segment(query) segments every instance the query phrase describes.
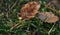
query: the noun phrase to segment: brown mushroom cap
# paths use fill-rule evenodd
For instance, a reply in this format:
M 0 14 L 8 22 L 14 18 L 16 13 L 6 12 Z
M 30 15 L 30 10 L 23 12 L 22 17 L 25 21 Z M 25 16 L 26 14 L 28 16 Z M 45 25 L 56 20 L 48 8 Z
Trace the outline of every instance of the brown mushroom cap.
M 46 16 L 46 18 L 44 22 L 50 23 L 54 23 L 60 19 L 57 17 L 57 16 L 50 12 L 41 12 L 40 18 L 40 20 L 43 15 L 43 20 Z M 42 15 L 42 16 L 41 17 L 41 15 Z
M 20 18 L 27 20 L 31 19 L 32 18 L 37 14 L 40 7 L 40 3 L 35 1 L 31 2 L 29 2 L 22 7 L 21 10 L 20 14 Z

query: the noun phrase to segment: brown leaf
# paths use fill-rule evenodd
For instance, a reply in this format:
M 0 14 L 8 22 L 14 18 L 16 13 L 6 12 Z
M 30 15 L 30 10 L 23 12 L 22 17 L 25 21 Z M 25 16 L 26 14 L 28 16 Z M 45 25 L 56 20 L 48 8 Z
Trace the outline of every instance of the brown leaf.
M 20 16 L 20 18 L 27 20 L 31 19 L 32 18 L 37 14 L 40 7 L 40 3 L 35 1 L 31 2 L 29 2 L 24 5 L 21 9 Z

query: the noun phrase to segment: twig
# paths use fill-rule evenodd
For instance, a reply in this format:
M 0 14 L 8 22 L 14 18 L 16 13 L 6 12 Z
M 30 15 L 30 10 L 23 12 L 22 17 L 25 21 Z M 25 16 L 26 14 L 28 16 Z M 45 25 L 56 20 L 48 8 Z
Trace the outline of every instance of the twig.
M 17 3 L 17 0 L 12 6 L 10 9 L 10 10 L 13 9 L 14 5 L 15 7 Z
M 48 32 L 48 35 L 50 35 L 50 34 L 56 23 L 54 23 L 54 24 Z
M 50 5 L 51 3 L 50 1 L 46 6 L 45 4 L 45 8 L 48 8 L 57 13 L 58 13 L 58 10 L 57 10 L 53 8 L 52 9 Z
M 13 29 L 19 27 L 17 26 L 22 26 L 20 24 L 22 23 L 20 22 L 16 24 L 12 27 L 11 27 L 9 31 L 12 31 Z
M 18 28 L 22 26 L 23 25 L 19 25 L 15 28 Z
M 16 6 L 17 2 L 17 0 L 12 6 L 11 9 L 9 4 L 9 8 L 8 6 L 9 10 L 6 14 L 7 19 L 9 15 L 9 11 L 11 10 Z
M 11 6 L 11 8 L 9 8 L 9 11 L 14 8 L 16 5 L 17 4 L 18 0 Z M 10 6 L 9 7 L 10 7 Z
M 49 5 L 50 7 L 51 2 L 49 2 L 49 3 L 45 5 L 45 7 L 46 9 Z
M 10 28 L 10 32 L 11 31 L 16 27 L 21 24 L 19 23 L 17 23 L 17 24 Z
M 55 9 L 50 7 L 46 7 L 48 8 L 57 13 L 58 13 L 58 10 Z

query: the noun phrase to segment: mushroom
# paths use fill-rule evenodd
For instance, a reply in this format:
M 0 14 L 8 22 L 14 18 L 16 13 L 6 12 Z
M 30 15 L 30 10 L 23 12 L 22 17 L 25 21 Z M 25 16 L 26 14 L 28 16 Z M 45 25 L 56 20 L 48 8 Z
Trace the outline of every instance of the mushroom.
M 19 19 L 29 20 L 30 19 L 34 17 L 35 17 L 36 13 L 37 14 L 40 7 L 40 3 L 35 1 L 31 1 L 33 2 L 29 2 L 27 3 L 21 8 L 20 15 Z
M 59 18 L 51 12 L 42 12 L 39 14 L 39 18 L 43 21 L 49 23 L 54 23 L 59 20 Z

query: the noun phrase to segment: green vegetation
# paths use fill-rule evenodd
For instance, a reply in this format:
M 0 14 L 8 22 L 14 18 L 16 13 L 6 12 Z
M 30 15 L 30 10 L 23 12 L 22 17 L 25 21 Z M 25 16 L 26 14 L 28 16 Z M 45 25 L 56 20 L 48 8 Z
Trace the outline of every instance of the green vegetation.
M 20 14 L 20 10 L 23 5 L 30 1 L 33 1 L 31 0 L 0 0 L 0 35 L 44 35 L 48 35 L 48 31 L 52 28 L 53 24 L 46 23 L 42 21 L 38 18 L 38 14 L 32 19 L 27 21 L 23 20 L 19 20 L 18 18 Z M 57 12 L 59 13 L 54 12 L 51 10 L 47 8 L 44 8 L 45 5 L 48 4 L 49 0 L 48 1 L 46 0 L 47 1 L 43 0 L 38 0 L 41 4 L 41 8 L 39 9 L 39 13 L 43 11 L 52 12 L 59 17 L 59 21 L 57 21 L 54 27 L 50 33 L 50 35 L 60 35 L 60 15 L 59 8 L 55 7 L 57 6 L 51 6 L 53 7 L 57 10 L 59 10 Z M 11 26 L 12 27 L 18 23 L 20 23 L 20 25 L 11 30 Z M 31 33 L 32 33 L 33 34 L 31 34 Z

